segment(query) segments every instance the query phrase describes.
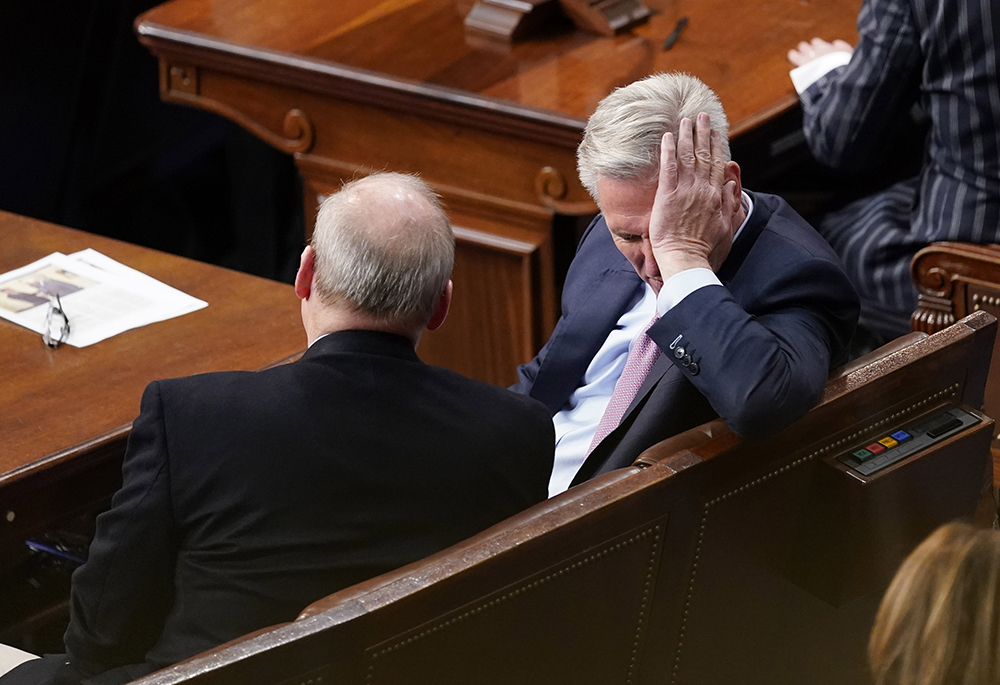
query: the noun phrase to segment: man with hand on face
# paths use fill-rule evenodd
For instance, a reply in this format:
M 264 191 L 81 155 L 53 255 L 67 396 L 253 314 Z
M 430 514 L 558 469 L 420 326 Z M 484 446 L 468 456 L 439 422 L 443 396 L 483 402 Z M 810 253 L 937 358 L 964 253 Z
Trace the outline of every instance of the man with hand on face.
M 309 604 L 330 593 L 417 560 L 460 541 L 544 499 L 552 463 L 553 427 L 544 407 L 528 398 L 422 363 L 414 350 L 423 330 L 441 326 L 450 305 L 454 239 L 448 220 L 426 183 L 404 174 L 378 174 L 350 183 L 322 203 L 311 244 L 304 250 L 295 284 L 309 347 L 299 361 L 258 372 L 226 372 L 155 382 L 146 388 L 123 463 L 123 485 L 99 519 L 87 562 L 72 575 L 71 622 L 65 636 L 66 653 L 27 661 L 0 679 L 0 683 L 123 683 L 263 627 L 290 621 Z
M 550 496 L 599 473 L 629 465 L 644 450 L 659 441 L 719 416 L 737 435 L 751 437 L 774 431 L 801 416 L 818 400 L 831 367 L 843 362 L 858 315 L 858 298 L 832 250 L 815 231 L 780 198 L 743 190 L 738 165 L 729 158 L 726 118 L 717 96 L 700 81 L 685 74 L 657 74 L 613 92 L 602 101 L 588 123 L 578 154 L 579 174 L 601 210 L 584 235 L 565 282 L 561 318 L 538 357 L 518 369 L 520 381 L 512 388 L 544 402 L 552 413 L 556 432 L 556 462 L 549 486 Z

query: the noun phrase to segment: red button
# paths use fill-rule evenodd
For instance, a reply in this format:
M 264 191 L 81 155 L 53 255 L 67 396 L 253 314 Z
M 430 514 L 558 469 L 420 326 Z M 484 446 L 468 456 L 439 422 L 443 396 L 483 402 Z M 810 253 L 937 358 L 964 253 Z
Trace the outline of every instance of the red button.
M 876 442 L 865 447 L 874 454 L 879 454 L 887 449 L 882 445 Z

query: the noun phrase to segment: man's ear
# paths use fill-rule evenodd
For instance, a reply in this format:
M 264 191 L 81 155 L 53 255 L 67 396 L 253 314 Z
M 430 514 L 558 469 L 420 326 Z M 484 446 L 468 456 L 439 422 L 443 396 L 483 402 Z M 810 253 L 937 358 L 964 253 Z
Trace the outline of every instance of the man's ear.
M 739 166 L 735 161 L 730 161 L 726 163 L 724 174 L 724 179 L 723 183 L 726 184 L 731 181 L 735 181 L 735 197 L 738 206 L 741 199 L 742 188 L 741 181 L 741 171 Z
M 440 327 L 444 322 L 449 311 L 453 292 L 453 282 L 449 279 L 439 299 L 431 318 L 426 327 L 429 330 L 433 331 Z
M 303 300 L 308 300 L 311 294 L 312 283 L 314 272 L 314 265 L 315 253 L 311 245 L 307 245 L 303 251 L 300 260 L 300 265 L 295 278 L 294 287 L 295 292 L 298 297 Z

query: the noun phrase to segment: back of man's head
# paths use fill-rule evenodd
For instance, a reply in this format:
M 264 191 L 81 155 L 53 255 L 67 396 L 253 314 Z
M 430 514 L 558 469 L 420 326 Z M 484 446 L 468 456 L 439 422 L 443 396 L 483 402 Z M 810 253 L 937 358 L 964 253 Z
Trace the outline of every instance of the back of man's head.
M 313 235 L 315 287 L 319 297 L 327 305 L 348 308 L 389 327 L 419 332 L 430 320 L 450 278 L 454 260 L 454 239 L 452 229 L 437 197 L 426 183 L 413 176 L 395 173 L 377 173 L 348 183 L 340 191 L 324 200 L 319 210 Z
M 583 139 L 578 149 L 578 172 L 582 183 L 598 203 L 597 179 L 601 177 L 627 181 L 655 182 L 658 173 L 660 141 L 664 133 L 670 132 L 677 136 L 681 119 L 688 118 L 694 123 L 700 111 L 709 114 L 712 127 L 721 134 L 724 161 L 729 161 L 728 121 L 717 95 L 697 78 L 684 73 L 658 73 L 615 90 L 601 101 L 588 122 Z

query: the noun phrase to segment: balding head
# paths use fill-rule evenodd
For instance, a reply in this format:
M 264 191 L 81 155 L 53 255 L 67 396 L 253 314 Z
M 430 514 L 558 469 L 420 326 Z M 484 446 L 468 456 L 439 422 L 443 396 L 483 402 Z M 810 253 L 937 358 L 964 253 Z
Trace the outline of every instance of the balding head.
M 420 332 L 430 321 L 449 282 L 454 260 L 454 238 L 450 224 L 436 196 L 426 183 L 413 176 L 394 173 L 377 173 L 344 185 L 339 192 L 325 199 L 320 208 L 311 242 L 314 253 L 312 287 L 324 307 L 347 309 L 374 322 L 379 329 Z

